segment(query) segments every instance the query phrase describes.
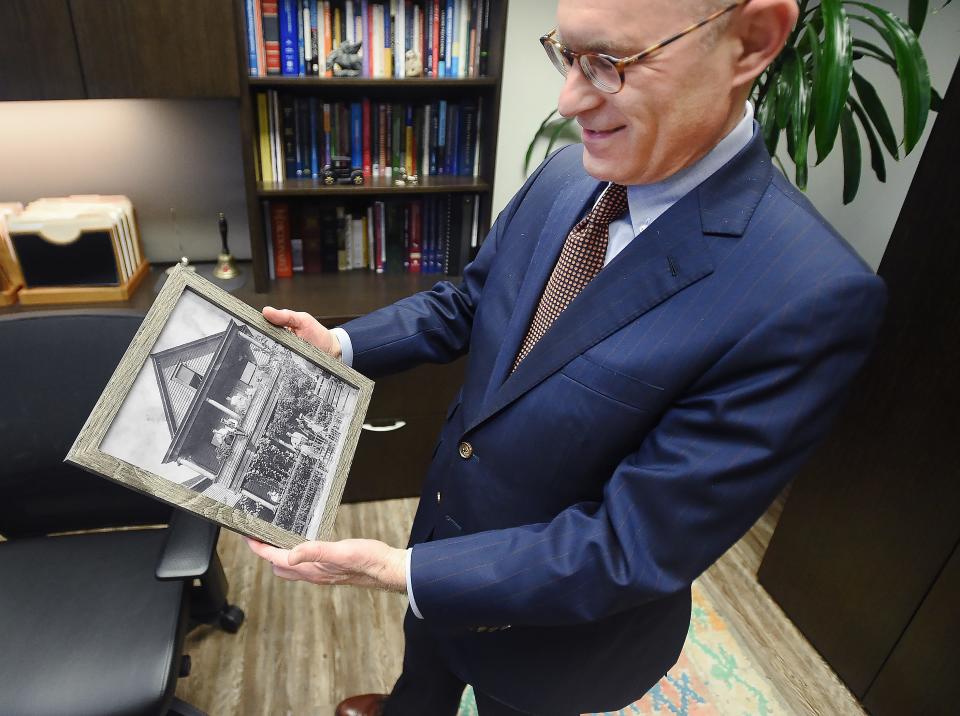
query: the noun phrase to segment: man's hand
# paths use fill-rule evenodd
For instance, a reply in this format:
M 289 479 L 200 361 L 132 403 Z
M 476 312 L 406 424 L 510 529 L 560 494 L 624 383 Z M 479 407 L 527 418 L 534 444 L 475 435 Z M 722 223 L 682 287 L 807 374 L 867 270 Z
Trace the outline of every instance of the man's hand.
M 365 539 L 349 539 L 336 542 L 311 541 L 302 543 L 290 550 L 276 548 L 245 536 L 246 543 L 254 553 L 271 563 L 275 575 L 293 581 L 304 581 L 326 585 L 350 585 L 406 593 L 406 557 L 405 550 L 393 548 L 382 542 Z
M 339 360 L 341 356 L 341 349 L 339 339 L 311 315 L 305 312 L 295 312 L 287 309 L 279 310 L 269 306 L 262 309 L 264 318 L 275 325 L 288 329 L 296 335 L 326 353 Z

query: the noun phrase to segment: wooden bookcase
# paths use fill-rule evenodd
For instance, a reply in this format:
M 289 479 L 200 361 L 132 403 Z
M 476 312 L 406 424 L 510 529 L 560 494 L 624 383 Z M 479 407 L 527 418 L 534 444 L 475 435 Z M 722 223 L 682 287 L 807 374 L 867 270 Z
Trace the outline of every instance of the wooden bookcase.
M 235 0 L 234 9 L 238 66 L 240 77 L 240 103 L 244 177 L 255 287 L 260 293 L 269 290 L 270 284 L 262 199 L 290 198 L 322 200 L 331 197 L 377 197 L 398 195 L 458 192 L 477 193 L 480 198 L 479 237 L 485 236 L 491 224 L 493 179 L 494 181 L 508 1 L 491 0 L 488 77 L 467 79 L 445 79 L 423 78 L 402 79 L 251 77 L 248 68 L 244 0 Z M 290 180 L 279 183 L 257 180 L 255 151 L 257 131 L 255 94 L 268 88 L 334 100 L 371 98 L 386 100 L 430 100 L 436 98 L 481 98 L 484 105 L 479 130 L 479 177 L 426 177 L 416 186 L 397 186 L 385 179 L 376 179 L 363 186 L 322 187 L 312 180 Z M 373 291 L 382 275 L 363 272 Z M 427 288 L 440 278 L 436 273 L 421 278 L 422 287 Z M 305 277 L 310 281 L 322 282 L 328 277 L 321 274 Z

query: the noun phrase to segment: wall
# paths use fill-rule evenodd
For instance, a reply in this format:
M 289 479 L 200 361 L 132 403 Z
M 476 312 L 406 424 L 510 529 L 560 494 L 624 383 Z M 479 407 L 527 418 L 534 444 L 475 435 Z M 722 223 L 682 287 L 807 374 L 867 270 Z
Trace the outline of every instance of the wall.
M 244 195 L 238 102 L 234 100 L 85 100 L 48 102 L 2 102 L 0 110 L 0 201 L 28 201 L 44 196 L 90 193 L 129 195 L 137 211 L 146 255 L 153 262 L 174 262 L 180 255 L 180 243 L 192 260 L 214 259 L 220 248 L 216 212 L 223 211 L 229 222 L 231 251 L 240 259 L 251 256 Z M 175 209 L 176 227 L 171 218 L 170 209 Z
M 523 182 L 522 161 L 527 145 L 543 118 L 555 107 L 562 80 L 543 53 L 536 39 L 553 27 L 556 4 L 513 0 L 509 10 L 506 46 L 506 73 L 504 78 L 493 211 L 500 211 Z M 810 169 L 808 195 L 815 205 L 875 269 L 879 264 L 902 205 L 936 115 L 931 115 L 923 139 L 909 156 L 897 163 L 888 157 L 886 185 L 878 181 L 867 164 L 862 177 L 860 192 L 855 202 L 845 207 L 842 203 L 843 176 L 839 139 L 836 149 L 821 166 Z M 944 93 L 960 53 L 960 6 L 954 4 L 930 17 L 921 35 L 921 43 L 927 56 L 933 86 Z M 902 114 L 899 83 L 895 75 L 884 65 L 864 59 L 856 64 L 861 73 L 874 83 L 884 102 L 898 136 L 902 136 Z M 876 0 L 875 4 L 905 18 L 908 3 L 904 0 Z M 784 163 L 792 177 L 792 166 L 784 157 Z M 940 7 L 942 0 L 934 0 L 930 7 Z M 857 23 L 853 23 L 857 33 L 862 34 Z M 863 150 L 868 151 L 864 139 Z

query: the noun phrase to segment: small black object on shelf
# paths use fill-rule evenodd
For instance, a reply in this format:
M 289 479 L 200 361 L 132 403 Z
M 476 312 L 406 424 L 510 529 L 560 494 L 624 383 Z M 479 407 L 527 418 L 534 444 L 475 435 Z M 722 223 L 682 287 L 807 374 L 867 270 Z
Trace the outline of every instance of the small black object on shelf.
M 321 174 L 324 184 L 329 186 L 336 185 L 363 185 L 365 180 L 363 174 L 362 169 L 351 166 L 351 158 L 344 156 L 332 156 L 330 164 L 325 164 L 322 169 Z

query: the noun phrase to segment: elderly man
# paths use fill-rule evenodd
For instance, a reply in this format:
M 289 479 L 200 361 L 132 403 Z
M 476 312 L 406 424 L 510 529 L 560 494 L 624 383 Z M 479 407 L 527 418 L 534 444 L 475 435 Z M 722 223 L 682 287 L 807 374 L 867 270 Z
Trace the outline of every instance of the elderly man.
M 639 698 L 675 663 L 688 630 L 691 582 L 751 526 L 796 471 L 838 411 L 841 396 L 871 347 L 885 304 L 885 285 L 770 163 L 747 99 L 751 83 L 778 54 L 798 18 L 795 0 L 745 0 L 729 5 L 701 0 L 560 0 L 557 29 L 541 39 L 549 58 L 566 77 L 558 109 L 583 127 L 583 144 L 563 149 L 547 159 L 502 212 L 459 287 L 447 282 L 329 332 L 307 314 L 264 309 L 265 316 L 371 376 L 469 355 L 465 384 L 451 408 L 426 480 L 407 551 L 369 540 L 303 544 L 289 552 L 250 542 L 283 578 L 404 590 L 410 595 L 403 671 L 390 697 L 369 695 L 344 701 L 337 714 L 454 715 L 465 682 L 473 685 L 481 714 L 571 714 L 619 709 Z

